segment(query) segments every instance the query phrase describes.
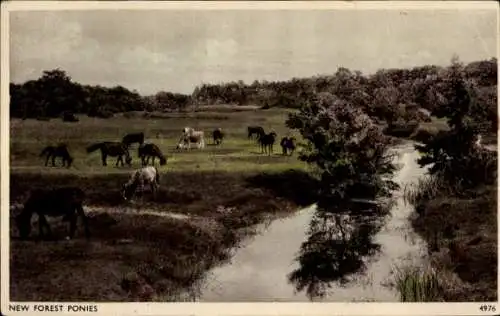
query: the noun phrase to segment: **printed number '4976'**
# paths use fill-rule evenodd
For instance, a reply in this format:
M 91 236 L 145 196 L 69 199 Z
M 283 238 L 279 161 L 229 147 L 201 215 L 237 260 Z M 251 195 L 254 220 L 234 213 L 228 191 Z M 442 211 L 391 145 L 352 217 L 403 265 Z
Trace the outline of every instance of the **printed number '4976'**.
M 484 312 L 495 312 L 496 310 L 496 309 L 495 305 L 481 305 L 479 309 Z

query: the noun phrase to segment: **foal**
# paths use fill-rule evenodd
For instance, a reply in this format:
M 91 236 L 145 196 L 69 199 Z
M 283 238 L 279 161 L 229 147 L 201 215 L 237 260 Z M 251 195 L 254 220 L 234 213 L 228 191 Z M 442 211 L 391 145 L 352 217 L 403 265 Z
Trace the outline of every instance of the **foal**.
M 47 229 L 48 235 L 52 234 L 50 227 L 45 216 L 54 217 L 62 217 L 63 221 L 70 220 L 70 227 L 69 238 L 73 238 L 76 229 L 77 217 L 81 217 L 84 225 L 86 238 L 89 239 L 90 235 L 87 218 L 83 209 L 83 202 L 85 195 L 81 189 L 76 187 L 63 187 L 49 190 L 35 190 L 31 192 L 30 196 L 24 205 L 22 212 L 16 216 L 15 221 L 20 234 L 21 239 L 25 239 L 30 235 L 31 229 L 31 219 L 33 214 L 36 213 L 39 219 L 39 235 L 43 237 L 43 227 Z

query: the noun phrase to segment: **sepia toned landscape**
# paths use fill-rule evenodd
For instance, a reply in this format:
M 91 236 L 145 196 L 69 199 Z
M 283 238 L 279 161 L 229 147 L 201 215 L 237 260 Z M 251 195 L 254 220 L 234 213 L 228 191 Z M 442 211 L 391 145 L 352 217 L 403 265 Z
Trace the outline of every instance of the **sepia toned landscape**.
M 426 302 L 497 301 L 497 191 L 498 69 L 496 49 L 496 11 L 472 11 L 467 14 L 475 29 L 470 33 L 455 10 L 430 12 L 348 11 L 349 19 L 334 12 L 293 12 L 264 11 L 244 12 L 160 11 L 124 12 L 11 12 L 10 85 L 10 300 L 15 301 L 127 302 L 131 301 L 266 302 L 322 301 L 327 302 Z M 411 25 L 444 21 L 443 40 Z M 353 39 L 357 33 L 377 38 L 369 45 L 392 46 L 370 52 Z M 382 37 L 383 30 L 359 25 L 368 17 L 392 28 L 392 37 Z M 426 49 L 426 57 L 412 49 L 400 50 L 409 40 Z M 461 27 L 461 39 L 448 29 L 453 24 Z M 336 29 L 343 22 L 349 37 Z M 333 31 L 336 45 L 327 42 Z

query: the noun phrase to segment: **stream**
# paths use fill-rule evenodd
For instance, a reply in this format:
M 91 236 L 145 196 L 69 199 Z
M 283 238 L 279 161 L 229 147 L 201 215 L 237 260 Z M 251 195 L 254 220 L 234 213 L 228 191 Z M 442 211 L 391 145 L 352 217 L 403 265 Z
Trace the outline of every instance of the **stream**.
M 394 195 L 395 201 L 383 226 L 374 237 L 373 241 L 380 246 L 380 251 L 366 260 L 366 268 L 363 273 L 358 273 L 345 284 L 331 283 L 324 296 L 310 299 L 305 290 L 297 291 L 295 285 L 289 281 L 288 275 L 301 267 L 296 258 L 303 242 L 307 240 L 307 232 L 309 224 L 316 210 L 316 205 L 300 210 L 292 216 L 274 221 L 259 234 L 243 242 L 242 247 L 236 251 L 230 262 L 209 271 L 204 281 L 197 301 L 204 302 L 304 302 L 312 301 L 337 302 L 362 301 L 398 302 L 398 292 L 388 284 L 393 278 L 392 272 L 395 266 L 418 264 L 425 258 L 426 244 L 412 230 L 408 219 L 413 211 L 412 206 L 404 203 L 403 194 L 405 185 L 414 182 L 425 173 L 425 169 L 419 167 L 416 161 L 418 154 L 410 141 L 392 148 L 398 153 L 395 159 L 400 168 L 396 173 L 394 179 L 401 187 Z

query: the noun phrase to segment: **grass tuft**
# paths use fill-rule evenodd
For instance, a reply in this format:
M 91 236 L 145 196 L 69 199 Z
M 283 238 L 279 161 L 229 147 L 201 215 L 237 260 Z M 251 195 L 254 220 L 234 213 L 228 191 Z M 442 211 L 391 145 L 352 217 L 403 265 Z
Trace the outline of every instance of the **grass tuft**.
M 400 302 L 434 302 L 441 301 L 441 285 L 436 271 L 431 268 L 427 268 L 424 270 L 413 267 L 397 268 L 395 272 L 396 287 L 400 295 Z

